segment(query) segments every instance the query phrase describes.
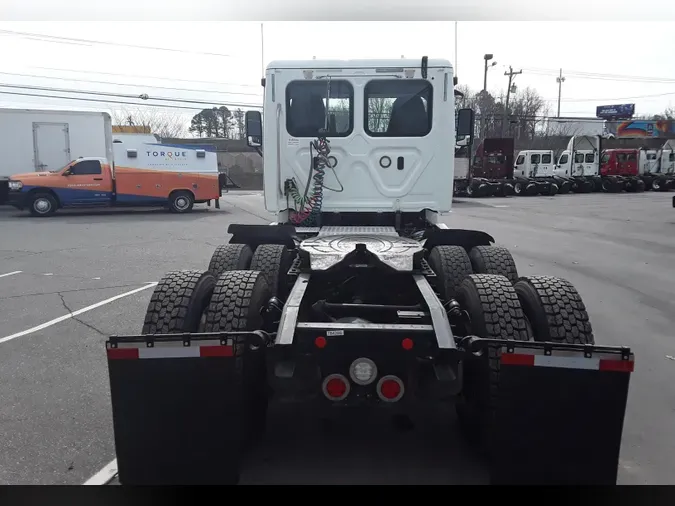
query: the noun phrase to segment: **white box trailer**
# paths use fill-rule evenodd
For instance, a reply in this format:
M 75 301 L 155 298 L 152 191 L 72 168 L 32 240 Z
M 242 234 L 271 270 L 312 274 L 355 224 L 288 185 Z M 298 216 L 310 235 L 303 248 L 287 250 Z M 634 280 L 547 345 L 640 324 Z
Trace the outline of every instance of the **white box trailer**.
M 0 113 L 0 175 L 0 204 L 6 203 L 9 177 L 13 174 L 31 172 L 45 172 L 59 170 L 77 157 L 107 157 L 106 147 L 112 131 L 112 123 L 110 113 L 102 110 L 69 110 L 12 108 L 1 108 Z

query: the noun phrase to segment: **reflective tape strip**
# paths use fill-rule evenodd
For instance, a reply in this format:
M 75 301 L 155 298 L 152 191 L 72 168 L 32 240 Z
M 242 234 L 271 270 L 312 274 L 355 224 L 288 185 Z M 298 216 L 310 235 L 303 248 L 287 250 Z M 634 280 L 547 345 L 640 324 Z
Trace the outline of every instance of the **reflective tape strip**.
M 503 353 L 501 357 L 501 363 L 504 365 L 546 367 L 575 369 L 608 371 L 633 372 L 634 368 L 634 360 L 623 360 L 620 358 L 603 358 L 593 357 L 589 358 L 581 356 L 562 356 L 535 354 L 509 353 Z
M 234 351 L 232 346 L 214 345 L 216 346 L 172 346 L 121 348 L 108 348 L 107 353 L 108 359 L 116 360 L 125 359 L 154 359 L 169 358 L 230 357 L 234 356 Z

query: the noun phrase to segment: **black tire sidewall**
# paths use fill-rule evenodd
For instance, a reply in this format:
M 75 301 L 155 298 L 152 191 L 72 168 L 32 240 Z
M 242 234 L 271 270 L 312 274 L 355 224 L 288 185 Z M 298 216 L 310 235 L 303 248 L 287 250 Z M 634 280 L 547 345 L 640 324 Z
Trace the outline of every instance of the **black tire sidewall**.
M 36 193 L 31 197 L 30 202 L 30 213 L 34 216 L 40 217 L 44 217 L 49 216 L 55 213 L 57 208 L 57 201 L 53 196 L 48 193 Z M 51 208 L 46 212 L 40 212 L 35 208 L 35 204 L 42 199 L 49 201 Z
M 538 294 L 528 283 L 518 282 L 513 286 L 517 294 L 522 308 L 526 318 L 530 324 L 535 341 L 546 341 L 547 339 L 540 339 L 540 336 L 547 336 L 551 333 L 547 322 L 546 315 L 540 308 L 540 302 Z
M 184 191 L 178 191 L 173 193 L 170 197 L 169 202 L 169 207 L 172 212 L 178 214 L 186 213 L 192 210 L 194 203 L 194 198 L 190 192 Z M 181 198 L 186 198 L 190 204 L 188 206 L 182 209 L 176 207 L 176 202 Z
M 188 311 L 185 317 L 184 331 L 189 332 L 197 332 L 201 330 L 202 324 L 202 315 L 207 308 L 216 283 L 216 279 L 211 273 L 206 272 L 194 287 L 190 302 L 188 307 Z

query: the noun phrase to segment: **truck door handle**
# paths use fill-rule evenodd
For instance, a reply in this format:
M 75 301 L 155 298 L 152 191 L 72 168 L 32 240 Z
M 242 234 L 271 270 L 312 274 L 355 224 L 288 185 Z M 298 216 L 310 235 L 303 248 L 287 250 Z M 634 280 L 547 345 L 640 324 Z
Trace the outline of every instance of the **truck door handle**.
M 104 179 L 102 178 L 93 178 L 93 180 L 97 181 L 101 181 Z
M 403 170 L 404 168 L 404 158 L 401 156 L 400 155 L 397 159 L 397 169 L 399 170 Z

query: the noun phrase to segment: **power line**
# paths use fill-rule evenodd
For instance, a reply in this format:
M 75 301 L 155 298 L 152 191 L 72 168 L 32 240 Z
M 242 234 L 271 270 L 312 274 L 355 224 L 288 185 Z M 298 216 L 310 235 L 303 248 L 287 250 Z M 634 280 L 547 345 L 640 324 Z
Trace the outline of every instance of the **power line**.
M 148 79 L 169 81 L 176 82 L 181 82 L 218 85 L 237 87 L 253 87 L 260 88 L 260 85 L 230 83 L 214 81 L 205 81 L 162 77 L 118 73 L 114 73 L 98 71 L 83 70 L 63 69 L 37 66 L 36 69 L 63 72 L 67 72 L 85 74 L 93 74 L 106 75 L 120 77 L 128 77 L 140 79 Z
M 165 97 L 152 97 L 144 94 L 142 95 L 126 94 L 107 92 L 83 90 L 75 90 L 69 89 L 34 86 L 26 85 L 19 85 L 0 83 L 0 87 L 42 91 L 62 93 L 73 93 L 87 95 L 121 98 L 126 98 L 157 101 L 165 101 L 181 103 L 208 105 L 214 105 L 213 100 L 204 101 L 196 100 L 184 99 Z M 256 104 L 232 103 L 227 104 L 221 104 L 235 107 L 260 107 Z
M 33 97 L 80 101 L 108 104 L 112 104 L 129 105 L 151 107 L 170 109 L 195 110 L 203 110 L 203 107 L 198 107 L 182 106 L 167 104 L 152 104 L 136 102 L 121 101 L 117 101 L 79 97 L 73 97 L 57 95 L 32 94 L 20 92 L 0 91 L 0 94 Z M 252 109 L 261 109 L 262 106 L 255 105 L 245 106 Z
M 105 45 L 148 50 L 193 54 L 210 56 L 227 57 L 231 58 L 233 56 L 228 54 L 207 52 L 184 50 L 178 49 L 149 46 L 129 44 L 117 42 L 111 42 L 56 36 L 44 34 L 12 31 L 13 30 L 0 30 L 0 34 L 19 36 L 17 37 L 38 39 L 47 42 L 57 42 L 62 41 L 67 43 L 71 43 L 89 45 L 93 44 L 98 45 Z
M 595 73 L 579 71 L 572 71 L 566 70 L 566 75 L 582 79 L 590 79 L 635 82 L 639 82 L 659 84 L 670 84 L 675 83 L 675 78 L 636 76 L 613 74 Z M 559 71 L 558 70 L 538 68 L 529 68 L 523 67 L 530 73 L 541 75 L 557 75 Z
M 213 93 L 235 95 L 241 95 L 254 96 L 262 98 L 262 94 L 258 93 L 221 91 L 168 87 L 153 85 L 121 83 L 112 83 L 109 81 L 102 81 L 73 78 L 69 78 L 56 76 L 45 76 L 28 74 L 4 72 L 0 72 L 1 75 L 7 75 L 21 77 L 27 77 L 41 79 L 49 79 L 76 82 L 99 84 L 103 84 L 119 86 L 145 88 L 150 88 L 166 90 L 191 92 L 200 93 Z

